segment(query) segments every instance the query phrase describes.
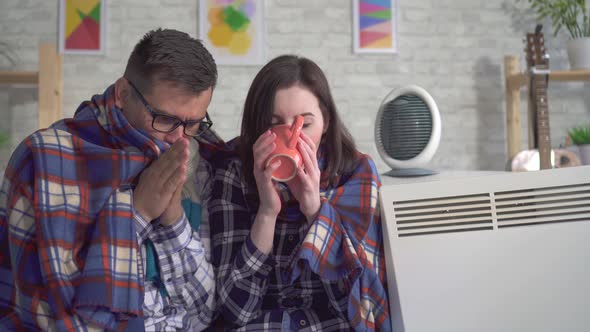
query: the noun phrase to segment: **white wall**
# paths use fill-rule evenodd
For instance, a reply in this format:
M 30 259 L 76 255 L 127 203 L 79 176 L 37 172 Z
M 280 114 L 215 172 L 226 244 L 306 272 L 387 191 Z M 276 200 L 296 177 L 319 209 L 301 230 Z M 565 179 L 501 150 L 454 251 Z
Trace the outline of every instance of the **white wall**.
M 418 84 L 430 91 L 441 109 L 443 122 L 442 142 L 433 163 L 433 167 L 467 169 L 504 169 L 506 161 L 504 112 L 503 58 L 505 54 L 523 54 L 523 32 L 534 29 L 534 23 L 516 11 L 512 0 L 400 0 L 399 55 L 356 55 L 351 52 L 351 0 L 266 0 L 267 48 L 268 59 L 284 53 L 296 53 L 313 59 L 324 69 L 330 81 L 337 105 L 360 148 L 373 156 L 382 171 L 387 170 L 377 154 L 373 141 L 373 122 L 380 102 L 392 88 L 411 83 Z M 121 75 L 132 47 L 147 30 L 159 27 L 180 29 L 197 36 L 197 0 L 108 0 L 109 28 L 106 56 L 66 55 L 64 59 L 64 115 L 71 116 L 80 102 L 99 92 Z M 1 0 L 0 5 L 0 40 L 11 44 L 18 58 L 17 70 L 34 70 L 37 66 L 37 44 L 43 41 L 57 41 L 57 1 L 25 0 Z M 226 139 L 238 134 L 241 109 L 249 84 L 260 67 L 224 67 L 219 67 L 220 79 L 210 109 L 217 130 Z M 581 83 L 551 83 L 549 94 L 553 145 L 564 142 L 566 129 L 580 122 L 590 122 L 590 101 L 589 86 Z M 11 131 L 14 146 L 36 127 L 36 89 L 1 86 L 0 90 L 1 130 Z M 567 68 L 563 37 L 556 39 L 546 32 L 553 68 Z M 12 149 L 5 147 L 0 158 L 2 169 Z

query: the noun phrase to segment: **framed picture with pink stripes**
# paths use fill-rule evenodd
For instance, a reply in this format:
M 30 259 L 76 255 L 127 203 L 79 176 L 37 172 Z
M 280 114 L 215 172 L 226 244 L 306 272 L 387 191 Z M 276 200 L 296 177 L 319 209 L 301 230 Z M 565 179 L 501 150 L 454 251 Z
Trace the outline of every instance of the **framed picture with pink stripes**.
M 397 0 L 353 0 L 353 49 L 354 53 L 398 53 L 397 27 L 398 15 L 397 4 Z

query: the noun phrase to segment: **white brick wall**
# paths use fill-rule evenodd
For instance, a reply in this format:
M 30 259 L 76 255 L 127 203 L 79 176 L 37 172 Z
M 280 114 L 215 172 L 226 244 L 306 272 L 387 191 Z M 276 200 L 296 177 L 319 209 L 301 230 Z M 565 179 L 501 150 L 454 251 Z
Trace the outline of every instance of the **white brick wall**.
M 342 0 L 266 0 L 267 49 L 268 59 L 284 53 L 295 53 L 312 58 L 324 69 L 329 79 L 339 110 L 361 149 L 371 154 L 383 172 L 387 168 L 377 155 L 373 140 L 373 122 L 380 102 L 391 89 L 410 83 L 418 84 L 430 91 L 441 109 L 443 122 L 442 142 L 432 167 L 467 169 L 503 169 L 506 161 L 504 118 L 503 55 L 523 53 L 522 35 L 535 27 L 529 14 L 525 20 L 509 0 L 400 0 L 399 55 L 352 55 L 351 2 Z M 176 28 L 197 35 L 197 0 L 109 0 L 108 54 L 104 56 L 84 56 L 66 55 L 64 61 L 64 115 L 71 116 L 80 102 L 103 89 L 121 75 L 131 48 L 147 30 L 158 27 Z M 11 44 L 19 58 L 17 69 L 35 70 L 37 64 L 37 46 L 39 42 L 57 40 L 57 1 L 25 0 L 3 0 L 0 4 L 0 40 Z M 238 133 L 241 110 L 249 84 L 260 67 L 224 67 L 219 67 L 220 79 L 210 108 L 216 128 L 223 137 L 230 138 Z M 556 83 L 551 85 L 549 94 L 553 145 L 564 141 L 566 129 L 580 122 L 590 122 L 590 96 L 587 85 L 580 83 Z M 0 130 L 12 132 L 13 147 L 36 127 L 36 89 L 2 86 L 0 90 L 0 103 L 3 119 L 0 123 Z M 567 68 L 563 37 L 556 39 L 546 32 L 553 68 Z M 4 148 L 0 157 L 0 168 L 6 161 L 12 148 Z

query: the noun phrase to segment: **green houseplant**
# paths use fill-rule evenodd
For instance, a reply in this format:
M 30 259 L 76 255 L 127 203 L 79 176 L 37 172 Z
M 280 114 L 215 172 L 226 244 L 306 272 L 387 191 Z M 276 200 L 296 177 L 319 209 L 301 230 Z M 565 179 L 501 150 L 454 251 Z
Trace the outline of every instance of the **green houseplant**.
M 4 42 L 0 42 L 0 60 L 1 60 L 5 59 L 10 65 L 14 64 L 14 60 L 10 53 L 9 46 L 8 44 Z M 0 131 L 0 148 L 4 147 L 8 142 L 9 140 L 9 136 L 3 132 Z M 0 66 L 2 62 L 3 61 L 0 61 Z
M 10 138 L 8 135 L 3 132 L 0 132 L 0 148 L 4 147 L 8 142 Z
M 556 36 L 562 29 L 567 31 L 570 38 L 567 45 L 568 56 L 570 61 L 570 65 L 572 69 L 586 69 L 590 68 L 590 13 L 585 0 L 527 0 L 532 8 L 541 20 L 548 18 L 552 21 L 553 29 Z
M 7 43 L 3 42 L 0 41 L 0 61 L 3 57 L 3 59 L 7 60 L 10 65 L 13 65 L 14 63 L 14 59 L 10 51 L 9 45 Z M 0 63 L 1 65 L 1 61 Z
M 1 66 L 2 62 L 3 59 L 7 61 L 9 65 L 13 65 L 14 63 L 14 59 L 12 55 L 11 54 L 10 49 L 8 44 L 0 41 L 0 64 Z M 0 131 L 0 148 L 2 148 L 9 142 L 10 138 L 6 133 Z
M 573 144 L 577 145 L 579 149 L 580 159 L 584 165 L 590 165 L 590 124 L 583 126 L 575 127 L 568 131 L 568 136 L 572 139 Z

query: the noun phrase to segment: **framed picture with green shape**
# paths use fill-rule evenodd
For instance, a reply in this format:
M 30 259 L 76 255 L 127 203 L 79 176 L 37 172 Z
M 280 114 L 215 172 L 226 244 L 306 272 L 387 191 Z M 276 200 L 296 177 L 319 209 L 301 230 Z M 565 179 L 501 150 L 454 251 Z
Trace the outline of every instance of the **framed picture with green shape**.
M 261 65 L 265 63 L 265 48 L 264 0 L 199 0 L 199 37 L 213 56 L 218 65 Z
M 59 47 L 61 53 L 72 54 L 105 54 L 106 44 L 107 15 L 106 0 L 59 0 Z
M 398 17 L 397 0 L 353 0 L 352 4 L 353 8 L 353 49 L 354 53 L 398 53 L 397 27 Z

